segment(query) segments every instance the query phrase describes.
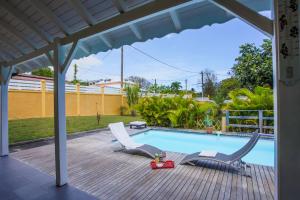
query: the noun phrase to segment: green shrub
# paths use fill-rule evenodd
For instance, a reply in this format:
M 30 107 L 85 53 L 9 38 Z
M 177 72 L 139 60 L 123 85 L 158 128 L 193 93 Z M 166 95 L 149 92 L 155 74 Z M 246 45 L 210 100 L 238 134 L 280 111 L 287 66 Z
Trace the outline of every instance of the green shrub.
M 146 122 L 150 125 L 168 127 L 193 128 L 200 128 L 201 125 L 206 115 L 209 114 L 212 119 L 216 118 L 217 113 L 217 106 L 213 103 L 201 103 L 196 101 L 192 99 L 186 99 L 180 96 L 170 98 L 154 97 L 147 97 L 140 99 L 137 108 L 140 114 Z

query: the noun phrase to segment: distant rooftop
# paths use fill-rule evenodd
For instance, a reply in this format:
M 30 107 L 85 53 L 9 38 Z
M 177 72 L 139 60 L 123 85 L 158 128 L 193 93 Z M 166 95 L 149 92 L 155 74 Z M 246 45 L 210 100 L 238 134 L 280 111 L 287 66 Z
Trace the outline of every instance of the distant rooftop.
M 49 77 L 40 76 L 28 74 L 19 74 L 14 76 L 11 78 L 17 80 L 32 81 L 42 81 L 40 80 L 52 81 L 53 83 L 53 78 Z

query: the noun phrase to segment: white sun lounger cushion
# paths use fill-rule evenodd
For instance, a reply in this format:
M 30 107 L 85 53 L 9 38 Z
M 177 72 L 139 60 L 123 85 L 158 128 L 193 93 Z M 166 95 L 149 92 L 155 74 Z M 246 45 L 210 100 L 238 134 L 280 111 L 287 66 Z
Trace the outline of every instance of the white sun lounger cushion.
M 199 156 L 206 157 L 215 157 L 217 153 L 218 152 L 212 151 L 201 151 L 199 154 Z
M 141 125 L 145 125 L 147 123 L 143 121 L 134 121 L 129 123 L 130 125 L 134 125 L 139 126 Z

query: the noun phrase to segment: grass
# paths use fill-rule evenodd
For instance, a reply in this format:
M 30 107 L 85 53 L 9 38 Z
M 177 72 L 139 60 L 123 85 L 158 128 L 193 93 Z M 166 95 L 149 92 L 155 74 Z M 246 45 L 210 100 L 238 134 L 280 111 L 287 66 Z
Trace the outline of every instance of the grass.
M 54 136 L 54 118 L 31 118 L 33 119 L 9 120 L 9 140 L 10 144 L 18 142 L 28 141 L 38 139 Z M 67 129 L 67 133 L 70 134 L 78 132 L 92 130 L 107 127 L 108 124 L 114 122 L 118 122 L 123 121 L 125 124 L 131 122 L 129 121 L 141 120 L 141 117 L 137 116 L 138 117 L 124 116 L 101 116 L 99 126 L 97 121 L 96 116 L 77 116 L 75 117 L 67 117 L 66 122 Z

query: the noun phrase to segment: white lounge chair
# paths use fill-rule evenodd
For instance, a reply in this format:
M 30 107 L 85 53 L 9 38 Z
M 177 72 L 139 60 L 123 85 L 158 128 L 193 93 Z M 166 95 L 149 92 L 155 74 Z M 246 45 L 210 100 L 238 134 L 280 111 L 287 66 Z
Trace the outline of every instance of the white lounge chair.
M 155 157 L 155 154 L 159 154 L 163 152 L 163 151 L 153 146 L 145 144 L 139 144 L 135 143 L 129 135 L 124 126 L 123 122 L 119 122 L 117 123 L 111 123 L 108 125 L 111 131 L 114 136 L 119 142 L 122 146 L 123 147 L 122 150 L 128 152 L 126 153 L 141 154 L 141 153 L 150 157 L 153 158 Z

